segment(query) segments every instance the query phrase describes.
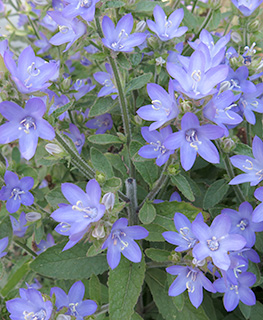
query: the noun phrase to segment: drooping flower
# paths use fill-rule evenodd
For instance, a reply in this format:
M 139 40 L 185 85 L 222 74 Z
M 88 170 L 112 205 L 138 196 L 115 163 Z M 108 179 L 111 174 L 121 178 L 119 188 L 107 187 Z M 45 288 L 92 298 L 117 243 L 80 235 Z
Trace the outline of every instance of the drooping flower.
M 22 93 L 30 93 L 43 90 L 50 86 L 52 81 L 56 80 L 59 75 L 59 63 L 52 61 L 48 62 L 36 56 L 32 48 L 29 46 L 23 50 L 18 59 L 18 63 L 17 65 L 9 53 L 5 51 L 4 57 L 4 61 L 7 68 L 10 72 L 12 78 L 16 85 L 18 90 Z
M 86 79 L 77 79 L 73 85 L 71 89 L 76 90 L 77 92 L 73 94 L 76 100 L 77 101 L 84 96 L 89 92 L 95 88 L 96 86 L 97 85 L 92 85 L 92 82 L 90 78 Z
M 263 178 L 263 143 L 259 137 L 255 136 L 253 140 L 252 147 L 253 154 L 254 158 L 249 156 L 241 155 L 236 155 L 231 157 L 230 160 L 233 166 L 234 166 L 245 172 L 245 173 L 239 175 L 232 179 L 229 183 L 231 185 L 242 184 L 240 183 L 250 182 L 250 185 L 253 186 L 257 185 Z
M 224 214 L 219 214 L 213 221 L 210 227 L 203 221 L 194 221 L 192 224 L 192 231 L 195 236 L 199 241 L 193 248 L 193 256 L 199 261 L 204 259 L 209 256 L 212 258 L 214 265 L 223 270 L 227 270 L 230 266 L 231 261 L 227 252 L 232 251 L 240 250 L 246 245 L 246 241 L 244 237 L 238 234 L 230 234 L 231 224 L 231 220 L 228 216 Z
M 206 96 L 216 93 L 218 91 L 214 87 L 221 82 L 225 80 L 228 74 L 229 67 L 225 65 L 220 65 L 206 70 L 206 60 L 205 56 L 203 52 L 197 49 L 191 56 L 182 67 L 171 62 L 167 63 L 167 70 L 170 75 L 177 81 L 175 84 L 175 89 L 191 98 L 196 99 L 200 99 Z
M 39 33 L 41 37 L 41 39 L 36 40 L 34 43 L 36 47 L 40 48 L 40 50 L 36 53 L 38 54 L 42 54 L 48 51 L 51 47 L 51 45 L 48 40 L 44 33 L 43 33 L 40 31 Z
M 164 10 L 158 5 L 156 5 L 153 11 L 153 14 L 155 21 L 154 23 L 152 20 L 147 20 L 147 24 L 150 30 L 151 30 L 163 41 L 167 41 L 176 37 L 179 37 L 183 35 L 188 29 L 189 28 L 185 26 L 179 28 L 179 26 L 182 21 L 184 16 L 184 12 L 182 8 L 180 9 L 175 10 L 169 17 L 166 16 Z
M 170 155 L 174 153 L 174 149 L 169 149 L 164 146 L 164 141 L 166 141 L 166 138 L 170 136 L 172 134 L 172 130 L 170 126 L 167 126 L 159 131 L 155 130 L 150 131 L 148 127 L 142 127 L 141 129 L 141 133 L 143 137 L 148 143 L 146 146 L 141 147 L 138 153 L 141 157 L 145 158 L 150 159 L 156 158 L 156 163 L 158 166 L 162 166 L 169 158 Z
M 176 102 L 174 92 L 172 80 L 169 80 L 169 93 L 166 92 L 162 87 L 157 84 L 153 83 L 147 84 L 147 88 L 148 94 L 152 100 L 150 105 L 143 106 L 137 110 L 137 113 L 142 119 L 150 121 L 156 121 L 150 125 L 149 130 L 151 131 L 160 128 L 164 124 L 169 121 L 175 118 L 179 114 L 179 110 Z
M 72 20 L 64 17 L 61 12 L 53 11 L 49 11 L 48 13 L 57 24 L 58 24 L 59 28 L 59 32 L 52 37 L 49 41 L 52 44 L 58 46 L 63 44 L 68 43 L 64 51 L 62 52 L 66 52 L 73 44 L 73 43 L 83 35 L 84 35 L 86 31 L 86 27 L 84 23 L 75 18 Z
M 51 297 L 53 294 L 56 296 L 56 300 L 55 304 L 58 310 L 60 310 L 64 307 L 67 307 L 68 309 L 65 314 L 67 315 L 74 316 L 76 320 L 83 320 L 84 317 L 91 315 L 96 311 L 97 305 L 95 301 L 91 300 L 83 300 L 85 291 L 85 285 L 80 281 L 76 281 L 71 287 L 67 295 L 61 288 L 55 287 L 51 288 L 50 295 Z
M 118 91 L 114 83 L 113 82 L 114 79 L 113 72 L 110 65 L 107 63 L 105 63 L 105 67 L 107 71 L 108 72 L 102 72 L 102 71 L 94 73 L 93 78 L 103 86 L 99 92 L 98 95 L 98 97 L 102 97 L 108 95 L 112 93 L 118 93 Z M 117 94 L 113 94 L 112 96 L 111 94 L 112 99 L 116 99 L 118 95 Z
M 7 310 L 11 313 L 10 318 L 11 320 L 24 319 L 49 320 L 51 316 L 53 308 L 51 301 L 45 301 L 42 296 L 40 292 L 34 289 L 19 289 L 20 294 L 21 298 L 17 298 L 10 300 L 6 302 L 6 306 Z
M 62 204 L 59 209 L 58 209 L 51 214 L 52 218 L 60 223 L 55 229 L 55 231 L 62 235 L 69 236 L 69 241 L 62 251 L 66 250 L 74 246 L 84 235 L 88 230 L 91 223 L 100 220 L 105 211 L 105 205 L 100 204 L 101 190 L 98 183 L 94 178 L 86 184 L 86 193 L 79 187 L 71 183 L 63 183 L 61 187 L 63 194 L 70 204 Z
M 82 148 L 85 142 L 85 136 L 84 134 L 80 134 L 80 132 L 76 125 L 72 124 L 69 124 L 70 133 L 64 132 L 64 134 L 68 136 L 73 142 L 76 147 L 76 148 L 80 155 Z
M 246 202 L 243 202 L 239 207 L 239 211 L 238 211 L 231 209 L 223 209 L 221 213 L 225 214 L 230 217 L 232 225 L 231 230 L 230 228 L 230 233 L 240 234 L 241 235 L 245 238 L 247 242 L 246 247 L 251 247 L 255 244 L 256 238 L 255 232 L 258 232 L 263 231 L 263 222 L 259 223 L 253 222 L 253 208 L 250 203 Z
M 53 236 L 49 233 L 47 236 L 47 240 L 45 241 L 46 240 L 41 240 L 39 244 L 37 244 L 37 248 L 40 250 L 37 251 L 37 255 L 41 254 L 43 252 L 49 248 L 55 245 L 55 242 Z
M 27 160 L 31 159 L 34 155 L 36 150 L 39 137 L 46 140 L 53 140 L 55 136 L 55 133 L 53 128 L 47 121 L 42 118 L 46 110 L 46 106 L 42 100 L 38 98 L 33 98 L 28 100 L 24 109 L 16 104 L 17 103 L 6 101 L 0 103 L 0 113 L 9 121 L 4 124 L 0 127 L 0 143 L 5 144 L 13 141 L 19 138 L 19 144 L 21 155 Z
M 246 17 L 251 15 L 254 11 L 263 1 L 263 0 L 231 0 L 232 2 L 243 15 L 246 16 Z
M 225 293 L 224 296 L 223 301 L 225 309 L 229 312 L 236 308 L 240 300 L 247 305 L 254 305 L 256 302 L 255 294 L 249 287 L 253 285 L 256 281 L 256 277 L 253 273 L 249 272 L 244 272 L 238 276 L 237 284 L 233 284 L 229 279 L 221 278 L 216 280 L 213 284 L 215 288 L 218 292 Z
M 178 212 L 176 212 L 174 216 L 174 221 L 175 227 L 178 232 L 171 231 L 167 231 L 163 233 L 162 234 L 166 241 L 177 246 L 179 246 L 174 250 L 178 252 L 188 250 L 194 247 L 198 240 L 192 232 L 191 226 L 191 222 L 189 220 L 185 215 Z M 203 221 L 202 213 L 199 213 L 195 219 L 194 221 Z
M 21 204 L 28 206 L 33 204 L 34 200 L 33 195 L 28 191 L 33 187 L 34 183 L 34 179 L 31 177 L 23 177 L 20 181 L 16 174 L 10 171 L 6 171 L 4 178 L 6 185 L 1 188 L 0 193 L 0 200 L 7 200 L 6 207 L 7 211 L 11 213 L 15 213 L 19 209 Z
M 107 114 L 100 115 L 92 119 L 87 121 L 85 125 L 87 127 L 90 129 L 97 129 L 96 132 L 96 134 L 102 134 L 111 129 L 113 125 L 113 123 L 111 115 L 109 113 L 105 113 Z
M 175 192 L 172 193 L 170 197 L 169 202 L 175 201 L 180 202 L 182 201 L 181 197 L 179 193 L 175 191 Z M 154 199 L 153 202 L 155 204 L 161 203 L 165 201 L 164 200 L 158 199 Z
M 147 237 L 149 233 L 146 229 L 140 226 L 132 226 L 128 227 L 128 220 L 125 218 L 121 218 L 113 224 L 111 232 L 106 241 L 102 244 L 102 249 L 108 248 L 107 255 L 107 259 L 109 266 L 113 269 L 117 267 L 120 261 L 121 257 L 121 253 L 129 260 L 136 263 L 140 262 L 142 255 L 141 250 L 137 243 L 133 240 L 138 240 L 143 239 Z
M 175 266 L 171 266 L 165 269 L 168 273 L 173 275 L 177 275 L 177 277 L 174 281 L 170 287 L 168 292 L 169 296 L 178 296 L 187 289 L 190 300 L 193 305 L 198 308 L 202 302 L 203 298 L 203 286 L 207 290 L 211 292 L 215 293 L 216 291 L 209 279 L 205 277 L 202 271 L 195 267 L 195 268 L 190 267 L 186 266 L 181 266 L 177 265 Z
M 27 288 L 30 289 L 35 289 L 37 290 L 42 288 L 42 286 L 36 277 L 35 279 L 34 277 L 34 282 L 30 284 L 29 285 L 26 281 Z
M 167 149 L 172 150 L 180 148 L 180 158 L 182 166 L 186 171 L 190 169 L 193 165 L 195 161 L 197 153 L 203 158 L 207 161 L 213 163 L 219 163 L 219 154 L 215 146 L 210 140 L 216 139 L 222 137 L 224 134 L 224 130 L 217 126 L 208 124 L 200 126 L 198 118 L 195 114 L 190 113 L 186 113 L 182 118 L 181 123 L 181 130 L 177 132 L 173 133 L 164 141 L 164 145 Z
M 14 235 L 18 237 L 23 237 L 25 234 L 28 227 L 29 226 L 25 226 L 27 222 L 25 212 L 22 212 L 18 220 L 12 216 L 10 214 L 10 219 L 12 224 L 13 232 Z M 1 195 L 1 190 L 0 193 Z
M 130 52 L 133 51 L 134 47 L 139 45 L 143 43 L 146 38 L 146 34 L 142 33 L 136 33 L 130 34 L 132 30 L 133 26 L 133 18 L 130 12 L 122 17 L 117 24 L 115 29 L 115 26 L 111 19 L 107 16 L 103 16 L 102 27 L 103 32 L 105 38 L 102 39 L 103 44 L 107 47 L 114 51 Z
M 96 2 L 97 3 L 101 0 L 67 0 L 68 5 L 62 10 L 62 15 L 67 18 L 70 19 L 74 18 L 77 16 L 81 16 L 84 20 L 88 21 L 92 21 L 94 19 Z

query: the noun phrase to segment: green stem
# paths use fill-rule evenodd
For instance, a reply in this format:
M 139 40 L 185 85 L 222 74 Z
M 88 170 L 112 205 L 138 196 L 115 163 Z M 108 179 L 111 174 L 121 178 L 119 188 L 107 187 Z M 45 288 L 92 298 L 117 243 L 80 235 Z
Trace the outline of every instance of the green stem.
M 38 31 L 35 26 L 33 21 L 32 20 L 29 15 L 27 15 L 29 23 L 31 26 L 36 36 L 40 41 L 41 39 L 41 38 L 38 32 Z
M 105 313 L 108 312 L 109 308 L 109 304 L 104 304 L 106 305 L 102 305 L 100 309 L 96 312 L 95 311 L 94 316 L 97 316 Z
M 252 134 L 251 125 L 250 123 L 246 121 L 246 131 L 247 139 L 247 143 L 251 148 L 252 144 Z
M 202 30 L 206 28 L 206 27 L 209 23 L 211 18 L 212 18 L 213 8 L 210 8 L 207 13 L 206 17 L 202 24 L 198 30 L 198 31 L 194 37 L 191 41 L 194 42 L 199 36 Z M 182 55 L 187 55 L 189 50 L 191 49 L 189 44 L 187 44 L 182 52 Z
M 33 251 L 25 244 L 24 244 L 18 240 L 14 240 L 15 244 L 23 249 L 28 253 L 34 257 L 37 257 L 37 254 Z
M 191 13 L 194 13 L 194 10 L 197 4 L 198 0 L 194 0 L 194 2 L 192 8 Z
M 137 200 L 137 191 L 136 180 L 130 177 L 125 181 L 126 188 L 126 192 L 127 196 L 130 200 L 129 206 L 127 208 L 128 212 L 128 216 L 129 224 L 130 226 L 138 224 L 138 218 L 136 210 L 138 205 Z

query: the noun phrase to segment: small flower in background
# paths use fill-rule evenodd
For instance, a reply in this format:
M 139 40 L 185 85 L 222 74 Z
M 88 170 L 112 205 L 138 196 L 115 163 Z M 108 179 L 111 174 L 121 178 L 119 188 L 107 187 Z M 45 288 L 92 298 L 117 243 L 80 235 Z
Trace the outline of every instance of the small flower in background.
M 6 302 L 6 306 L 7 310 L 11 313 L 10 319 L 14 319 L 45 320 L 49 320 L 51 316 L 53 309 L 52 303 L 49 301 L 45 301 L 40 292 L 35 289 L 19 289 L 20 294 L 21 298 L 17 298 L 10 300 Z
M 164 124 L 169 121 L 177 117 L 179 110 L 175 98 L 172 79 L 169 82 L 169 93 L 166 92 L 162 87 L 158 85 L 153 83 L 147 84 L 147 88 L 148 94 L 152 100 L 150 105 L 143 106 L 137 110 L 137 113 L 142 119 L 150 121 L 156 121 L 150 125 L 149 128 L 150 131 L 155 130 L 159 128 Z
M 181 199 L 181 197 L 179 193 L 175 191 L 175 193 L 174 191 L 170 197 L 169 202 L 175 201 L 179 202 L 183 201 Z M 154 199 L 153 202 L 155 204 L 161 203 L 165 201 L 164 200 L 158 199 Z
M 64 17 L 61 12 L 55 11 L 49 11 L 48 13 L 57 24 L 58 24 L 59 28 L 59 32 L 52 37 L 49 41 L 52 44 L 58 46 L 63 44 L 68 43 L 65 49 L 65 50 L 62 51 L 65 52 L 72 46 L 75 41 L 85 34 L 86 30 L 86 28 L 85 24 L 80 21 L 76 18 L 72 20 Z
M 179 28 L 179 26 L 182 21 L 184 16 L 184 12 L 182 8 L 180 9 L 175 10 L 169 17 L 166 16 L 164 10 L 158 5 L 156 5 L 153 11 L 153 14 L 155 21 L 154 23 L 152 20 L 147 20 L 147 24 L 150 30 L 154 32 L 162 41 L 167 41 L 176 37 L 179 37 L 183 35 L 188 29 L 189 28 L 185 26 Z
M 241 235 L 246 239 L 247 243 L 246 242 L 246 247 L 251 247 L 255 244 L 256 238 L 255 232 L 258 232 L 263 231 L 263 222 L 259 223 L 253 222 L 253 208 L 251 204 L 247 202 L 243 202 L 239 207 L 239 211 L 238 211 L 231 209 L 223 209 L 220 213 L 225 214 L 230 217 L 232 225 L 231 230 L 230 228 L 230 233 L 240 234 Z
M 166 241 L 177 246 L 178 246 L 175 250 L 175 251 L 179 252 L 192 249 L 197 242 L 198 241 L 196 237 L 192 232 L 191 223 L 187 217 L 183 214 L 176 212 L 174 216 L 174 221 L 175 227 L 178 232 L 170 231 L 163 232 L 162 235 Z M 197 216 L 194 221 L 203 221 L 203 217 L 201 211 Z
M 248 80 L 249 72 L 248 68 L 245 66 L 240 66 L 235 72 L 233 69 L 229 68 L 229 72 L 226 78 L 223 82 L 222 85 L 227 85 L 227 89 L 236 92 L 252 93 L 256 93 L 256 87 L 254 83 Z
M 262 99 L 256 99 L 259 97 L 263 94 L 263 83 L 260 83 L 256 85 L 256 91 L 251 93 L 244 93 L 241 97 L 239 101 L 238 105 L 241 111 L 244 115 L 247 121 L 252 124 L 254 125 L 256 122 L 256 118 L 254 113 L 253 112 L 263 113 L 263 103 Z
M 29 226 L 25 226 L 27 222 L 25 212 L 22 212 L 18 220 L 14 218 L 14 217 L 10 215 L 10 219 L 12 224 L 13 232 L 14 235 L 18 237 L 23 237 L 25 234 L 28 227 Z M 0 192 L 1 194 L 1 190 Z
M 233 284 L 229 279 L 223 278 L 217 279 L 213 284 L 215 288 L 218 292 L 225 293 L 224 296 L 223 301 L 225 309 L 229 312 L 236 308 L 240 300 L 247 305 L 254 305 L 256 302 L 256 298 L 254 293 L 249 287 L 253 285 L 256 281 L 256 277 L 253 273 L 249 272 L 244 272 L 238 276 L 237 280 L 237 284 Z
M 203 298 L 203 287 L 208 291 L 215 293 L 216 291 L 213 285 L 209 279 L 205 277 L 202 271 L 195 267 L 196 268 L 175 265 L 177 266 L 171 266 L 165 269 L 168 273 L 173 275 L 177 275 L 177 277 L 174 281 L 170 287 L 168 292 L 169 296 L 178 296 L 187 289 L 190 300 L 193 305 L 198 308 L 202 302 Z
M 0 193 L 0 200 L 7 200 L 6 207 L 7 211 L 11 213 L 15 213 L 19 209 L 21 204 L 27 206 L 32 205 L 34 201 L 34 196 L 28 191 L 33 187 L 34 183 L 34 179 L 31 177 L 23 177 L 20 181 L 16 174 L 10 171 L 6 171 L 4 178 L 6 185 L 1 188 Z
M 35 46 L 39 48 L 41 49 L 36 53 L 38 54 L 42 54 L 48 51 L 51 47 L 51 46 L 49 42 L 45 35 L 45 34 L 40 31 L 39 33 L 41 37 L 42 38 L 35 41 L 34 42 Z
M 84 317 L 91 315 L 96 311 L 97 305 L 95 301 L 91 300 L 83 300 L 85 291 L 85 285 L 80 281 L 76 281 L 71 287 L 67 295 L 61 288 L 55 287 L 51 288 L 50 295 L 52 297 L 53 293 L 56 297 L 56 302 L 55 304 L 59 312 L 64 306 L 68 308 L 67 312 L 64 314 L 76 317 L 77 320 L 83 320 Z
M 42 118 L 46 110 L 46 106 L 42 100 L 38 98 L 33 98 L 28 100 L 24 109 L 16 104 L 17 103 L 6 101 L 0 103 L 0 113 L 9 121 L 4 124 L 0 127 L 0 143 L 5 144 L 13 141 L 19 138 L 19 148 L 22 156 L 27 160 L 31 159 L 34 155 L 36 150 L 39 137 L 43 139 L 49 140 L 53 140 L 55 136 L 55 133 L 53 128 L 47 121 Z
M 203 221 L 194 221 L 192 224 L 192 231 L 195 236 L 199 241 L 193 248 L 193 256 L 199 261 L 204 259 L 209 256 L 212 258 L 214 265 L 223 270 L 228 270 L 231 262 L 228 253 L 230 251 L 237 251 L 242 249 L 246 245 L 246 241 L 244 237 L 238 234 L 230 234 L 231 224 L 231 220 L 228 216 L 224 214 L 219 214 L 213 221 L 210 227 Z
M 34 282 L 30 284 L 29 285 L 26 281 L 27 288 L 30 289 L 35 289 L 37 290 L 42 288 L 42 286 L 38 280 L 39 279 L 34 278 Z
M 170 134 L 163 143 L 165 147 L 169 150 L 174 150 L 180 148 L 180 158 L 182 167 L 187 171 L 192 168 L 196 158 L 197 153 L 203 158 L 207 161 L 213 163 L 219 163 L 220 161 L 218 152 L 214 144 L 210 141 L 222 137 L 224 134 L 224 130 L 217 126 L 208 124 L 200 126 L 198 118 L 195 114 L 187 112 L 182 118 L 181 123 L 181 130 L 177 132 Z
M 8 237 L 6 237 L 1 239 L 0 240 L 0 258 L 4 257 L 7 253 L 8 252 L 3 252 L 6 248 L 8 245 L 9 240 Z
M 107 253 L 107 259 L 109 266 L 113 269 L 117 267 L 120 261 L 121 257 L 121 253 L 129 260 L 136 263 L 140 262 L 142 255 L 141 250 L 137 243 L 133 240 L 138 240 L 143 239 L 147 237 L 149 233 L 146 229 L 140 226 L 132 226 L 128 227 L 128 220 L 125 218 L 121 218 L 113 224 L 111 232 L 106 241 L 102 244 L 102 249 L 108 248 Z
M 149 143 L 145 146 L 141 147 L 138 153 L 141 157 L 149 159 L 157 158 L 155 163 L 159 166 L 162 166 L 169 159 L 170 155 L 174 153 L 174 149 L 170 149 L 170 150 L 164 146 L 164 142 L 168 136 L 169 137 L 172 133 L 172 130 L 170 126 L 167 126 L 159 131 L 155 130 L 150 131 L 148 127 L 142 127 L 141 129 L 141 133 L 144 139 Z
M 31 93 L 37 91 L 43 91 L 52 84 L 48 81 L 53 81 L 57 79 L 59 75 L 59 63 L 53 61 L 47 62 L 41 58 L 35 56 L 33 49 L 29 46 L 23 50 L 18 59 L 18 62 L 17 66 L 16 63 L 8 52 L 5 52 L 4 57 L 4 61 L 7 68 L 10 72 L 12 78 L 16 85 L 18 90 L 22 93 Z
M 49 97 L 49 101 L 51 101 L 54 96 L 54 102 L 50 107 L 48 113 L 49 115 L 53 113 L 55 110 L 61 107 L 70 102 L 69 98 L 65 95 L 58 95 L 54 92 L 48 89 L 44 92 L 48 93 Z M 61 121 L 68 117 L 68 112 L 66 111 L 57 118 Z
M 111 130 L 113 123 L 111 115 L 108 113 L 101 115 L 96 117 L 93 119 L 87 121 L 85 125 L 87 128 L 92 129 L 97 129 L 96 132 L 96 134 L 104 134 L 107 130 Z
M 80 133 L 80 132 L 76 125 L 75 125 L 71 123 L 69 126 L 70 133 L 64 132 L 64 134 L 68 136 L 73 142 L 76 147 L 77 150 L 79 154 L 81 154 L 82 148 L 85 142 L 85 135 Z
M 55 229 L 55 231 L 62 235 L 69 236 L 69 241 L 62 251 L 64 251 L 74 246 L 84 235 L 88 230 L 91 223 L 99 221 L 104 214 L 105 210 L 105 205 L 100 204 L 101 190 L 98 182 L 94 178 L 86 184 L 86 193 L 79 187 L 71 183 L 63 183 L 61 187 L 64 196 L 70 204 L 62 204 L 59 209 L 58 209 L 51 214 L 52 218 L 60 223 Z
M 92 82 L 90 78 L 86 79 L 77 79 L 73 85 L 71 89 L 74 90 L 78 91 L 72 95 L 76 98 L 76 102 L 77 101 L 84 96 L 89 92 L 95 88 L 96 86 L 97 85 L 92 85 Z
M 250 16 L 259 5 L 262 4 L 263 0 L 248 0 L 244 1 L 236 0 L 231 0 L 232 2 L 243 15 L 247 17 L 248 16 Z
M 245 173 L 239 175 L 232 179 L 229 183 L 231 185 L 242 184 L 240 183 L 250 182 L 250 185 L 253 186 L 257 185 L 263 178 L 263 143 L 259 137 L 255 136 L 253 140 L 252 147 L 253 154 L 254 158 L 248 156 L 242 155 L 236 155 L 231 157 L 230 160 L 233 166 L 234 166 L 245 172 Z
M 50 234 L 47 235 L 47 240 L 45 241 L 46 240 L 41 240 L 39 244 L 37 244 L 37 248 L 40 249 L 36 252 L 38 256 L 40 254 L 49 248 L 55 245 L 55 242 L 53 236 Z
M 58 26 L 56 22 L 47 14 L 46 14 L 42 20 L 41 20 L 39 24 L 45 28 L 52 32 L 56 31 L 56 30 Z
M 102 97 L 108 95 L 112 93 L 118 93 L 118 91 L 114 83 L 113 82 L 114 79 L 113 72 L 110 65 L 107 63 L 105 63 L 105 67 L 107 71 L 108 72 L 97 72 L 93 74 L 94 79 L 102 85 L 104 85 L 103 86 L 99 92 L 98 95 L 98 97 Z M 113 100 L 117 98 L 118 95 L 114 94 L 115 95 L 111 95 L 111 96 Z
M 95 9 L 96 3 L 100 1 L 98 0 L 67 0 L 68 5 L 62 10 L 62 15 L 67 18 L 70 19 L 74 18 L 77 16 L 81 16 L 84 20 L 88 21 L 92 21 L 94 18 L 95 13 Z
M 104 16 L 102 22 L 102 28 L 105 38 L 102 39 L 103 44 L 107 47 L 115 51 L 129 52 L 133 51 L 135 46 L 142 44 L 146 38 L 146 34 L 142 33 L 136 33 L 130 34 L 132 30 L 133 26 L 133 18 L 131 12 L 122 17 L 117 24 L 116 27 L 112 21 L 108 16 Z
M 252 221 L 255 222 L 262 222 L 263 220 L 263 203 L 260 203 L 255 209 L 252 214 Z M 254 193 L 255 198 L 260 201 L 263 202 L 263 187 L 260 187 L 256 189 Z

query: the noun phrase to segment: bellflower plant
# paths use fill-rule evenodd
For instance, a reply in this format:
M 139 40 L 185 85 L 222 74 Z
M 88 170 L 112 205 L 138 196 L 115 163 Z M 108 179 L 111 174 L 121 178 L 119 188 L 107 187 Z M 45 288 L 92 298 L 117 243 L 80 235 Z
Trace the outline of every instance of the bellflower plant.
M 255 222 L 262 222 L 263 220 L 263 205 L 261 202 L 255 209 L 252 214 L 252 221 Z M 254 193 L 255 198 L 260 201 L 263 202 L 263 187 L 260 187 L 256 189 Z
M 70 204 L 64 204 L 50 215 L 56 221 L 61 222 L 55 229 L 58 233 L 69 237 L 69 241 L 63 250 L 66 250 L 74 246 L 84 235 L 88 231 L 89 227 L 92 222 L 96 222 L 101 219 L 104 214 L 105 210 L 105 206 L 102 204 L 100 204 L 101 192 L 100 186 L 96 180 L 92 179 L 87 183 L 86 188 L 86 192 L 77 186 L 71 183 L 64 183 L 61 188 L 64 196 Z
M 20 319 L 38 319 L 49 320 L 53 309 L 51 301 L 45 301 L 42 296 L 40 292 L 35 289 L 21 289 L 19 290 L 21 298 L 17 298 L 7 301 L 6 304 L 7 309 L 11 314 L 9 318 L 13 320 Z
M 155 123 L 151 124 L 149 128 L 151 131 L 160 128 L 164 124 L 169 121 L 175 118 L 179 114 L 179 110 L 175 99 L 173 86 L 172 79 L 169 82 L 169 94 L 160 86 L 156 84 L 152 83 L 147 85 L 147 90 L 149 95 L 152 100 L 150 105 L 143 106 L 137 110 L 137 113 L 142 119 L 150 121 L 155 121 Z
M 219 163 L 219 154 L 215 146 L 210 140 L 215 139 L 222 137 L 224 133 L 223 129 L 217 126 L 208 124 L 200 126 L 199 121 L 196 115 L 191 113 L 186 113 L 183 117 L 181 121 L 181 130 L 172 134 L 168 136 L 164 142 L 164 147 L 169 150 L 172 150 L 180 148 L 180 158 L 182 167 L 187 171 L 192 167 L 195 161 L 197 153 L 203 158 L 207 161 L 213 163 Z
M 113 72 L 109 64 L 107 63 L 105 63 L 105 67 L 107 71 L 108 72 L 102 72 L 102 71 L 94 73 L 93 75 L 94 79 L 102 85 L 104 85 L 103 86 L 99 92 L 98 95 L 98 97 L 102 97 L 108 95 L 112 93 L 118 93 L 118 91 L 114 83 L 113 82 L 114 78 L 113 76 Z M 117 98 L 118 95 L 115 94 L 111 95 L 111 96 L 113 100 Z
M 99 0 L 67 0 L 68 5 L 66 5 L 64 9 L 62 11 L 62 15 L 67 18 L 70 19 L 74 18 L 77 16 L 81 16 L 84 20 L 88 21 L 92 21 L 94 19 L 95 11 L 95 6 L 98 1 L 99 3 Z
M 14 235 L 18 237 L 24 237 L 25 234 L 28 227 L 29 226 L 25 226 L 27 222 L 25 212 L 22 212 L 19 217 L 17 221 L 17 219 L 10 215 L 10 219 L 12 224 L 13 232 Z M 1 194 L 1 190 L 0 192 Z
M 6 208 L 9 213 L 15 213 L 19 209 L 21 204 L 27 206 L 32 205 L 34 201 L 34 196 L 28 191 L 33 188 L 34 183 L 34 179 L 31 177 L 23 177 L 20 181 L 16 174 L 10 171 L 6 171 L 4 178 L 6 185 L 1 188 L 0 193 L 0 200 L 7 200 L 6 204 Z
M 49 87 L 52 84 L 48 81 L 53 81 L 57 79 L 59 74 L 59 64 L 54 61 L 47 62 L 41 58 L 37 57 L 34 52 L 30 46 L 23 50 L 19 57 L 17 66 L 11 55 L 7 52 L 5 52 L 4 57 L 4 61 L 7 68 L 10 71 L 12 80 L 14 81 L 16 85 L 18 90 L 22 93 L 30 93 L 43 90 Z
M 254 158 L 249 156 L 241 155 L 235 155 L 230 158 L 232 164 L 236 167 L 245 172 L 245 173 L 239 175 L 234 178 L 228 183 L 232 185 L 239 184 L 246 182 L 250 182 L 250 185 L 253 186 L 257 185 L 263 178 L 263 167 L 262 163 L 263 159 L 263 143 L 259 137 L 255 136 L 253 141 L 252 148 Z
M 80 132 L 76 125 L 75 125 L 71 123 L 69 126 L 70 133 L 64 132 L 64 134 L 68 136 L 73 142 L 76 147 L 76 148 L 80 155 L 83 146 L 85 142 L 85 136 L 84 134 L 80 134 Z
M 111 115 L 109 113 L 105 113 L 105 114 L 95 117 L 93 118 L 95 119 L 88 120 L 85 125 L 87 128 L 92 129 L 97 129 L 96 132 L 96 134 L 102 134 L 111 129 L 113 125 L 113 123 Z
M 150 30 L 154 32 L 162 41 L 167 41 L 173 38 L 182 36 L 188 29 L 189 28 L 185 26 L 179 28 L 179 26 L 182 21 L 184 16 L 184 12 L 182 8 L 176 10 L 167 18 L 163 9 L 158 5 L 156 5 L 153 11 L 153 14 L 155 21 L 154 23 L 152 20 L 147 20 L 147 24 Z
M 24 109 L 16 104 L 17 103 L 6 101 L 0 103 L 0 113 L 9 121 L 4 124 L 0 127 L 0 143 L 4 144 L 9 143 L 19 138 L 19 144 L 21 155 L 27 160 L 31 159 L 34 155 L 36 150 L 39 137 L 43 139 L 49 140 L 53 140 L 55 136 L 55 133 L 53 128 L 47 121 L 42 118 L 46 110 L 46 106 L 42 100 L 38 98 L 33 98 L 28 100 Z
M 132 30 L 133 26 L 133 18 L 131 14 L 127 14 L 119 20 L 115 29 L 115 26 L 111 19 L 107 16 L 103 17 L 102 25 L 102 29 L 105 37 L 101 39 L 104 45 L 114 51 L 130 52 L 134 50 L 134 47 L 139 45 L 143 43 L 146 38 L 146 34 L 142 33 L 136 33 L 130 34 Z
M 50 234 L 47 235 L 47 240 L 45 241 L 46 240 L 41 240 L 39 244 L 37 244 L 37 248 L 40 250 L 37 251 L 37 255 L 41 254 L 43 252 L 50 247 L 54 246 L 55 244 L 55 242 L 53 236 Z
M 262 4 L 263 0 L 250 0 L 246 1 L 238 0 L 231 0 L 232 2 L 243 15 L 246 16 L 246 17 L 251 15 L 257 8 L 258 7 Z
M 146 229 L 140 226 L 128 226 L 128 220 L 125 218 L 121 218 L 115 222 L 112 227 L 111 232 L 106 241 L 102 244 L 102 249 L 108 248 L 107 253 L 107 260 L 109 265 L 111 269 L 115 269 L 118 265 L 120 261 L 121 257 L 121 253 L 129 260 L 136 263 L 140 262 L 142 257 L 141 249 L 138 245 L 134 240 L 138 240 L 143 239 L 147 237 L 149 233 Z
M 56 299 L 56 306 L 59 311 L 64 307 L 68 308 L 67 312 L 64 314 L 76 317 L 76 320 L 83 320 L 87 316 L 91 315 L 97 310 L 97 305 L 95 301 L 91 300 L 83 300 L 85 291 L 85 285 L 80 281 L 76 281 L 71 287 L 67 295 L 61 288 L 57 287 L 53 287 L 50 292 L 50 296 L 55 295 Z

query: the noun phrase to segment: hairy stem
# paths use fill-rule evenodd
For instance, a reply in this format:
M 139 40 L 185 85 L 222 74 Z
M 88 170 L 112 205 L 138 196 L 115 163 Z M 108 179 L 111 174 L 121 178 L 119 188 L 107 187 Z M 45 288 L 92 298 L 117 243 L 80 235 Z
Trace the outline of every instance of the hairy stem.
M 34 257 L 37 257 L 37 254 L 32 250 L 25 244 L 24 244 L 18 240 L 14 240 L 15 244 L 23 249 L 28 253 Z

